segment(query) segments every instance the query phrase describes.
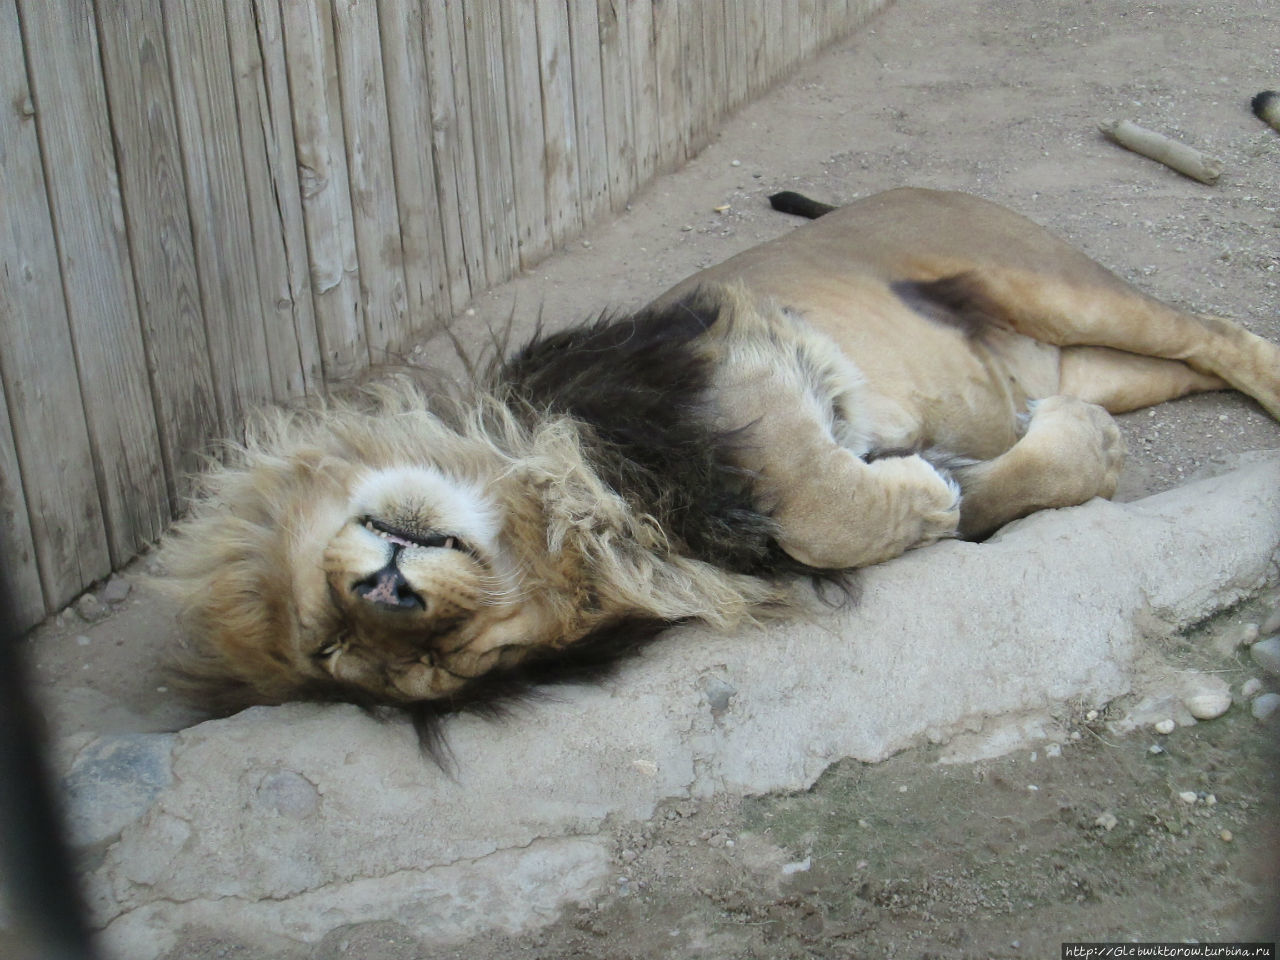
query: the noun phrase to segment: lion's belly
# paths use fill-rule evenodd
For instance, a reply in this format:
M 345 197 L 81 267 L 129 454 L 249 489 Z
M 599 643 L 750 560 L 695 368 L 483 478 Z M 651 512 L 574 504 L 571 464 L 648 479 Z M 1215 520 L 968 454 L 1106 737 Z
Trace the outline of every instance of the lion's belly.
M 963 330 L 922 317 L 904 306 L 883 287 L 860 290 L 857 296 L 806 297 L 797 310 L 811 326 L 830 337 L 860 371 L 865 381 L 864 396 L 874 447 L 884 450 L 941 448 L 950 453 L 981 459 L 993 458 L 1012 446 L 1019 436 L 1019 416 L 1027 412 L 1027 401 L 1056 393 L 1058 377 L 1058 349 L 1008 331 L 987 328 L 978 338 Z M 855 302 L 856 312 L 842 307 Z

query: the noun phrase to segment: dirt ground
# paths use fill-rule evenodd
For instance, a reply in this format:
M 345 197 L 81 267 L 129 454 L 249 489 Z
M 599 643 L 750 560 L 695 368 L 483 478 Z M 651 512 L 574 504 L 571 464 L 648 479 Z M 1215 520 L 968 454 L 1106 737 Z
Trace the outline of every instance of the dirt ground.
M 1242 318 L 1254 331 L 1280 341 L 1280 135 L 1250 114 L 1248 100 L 1260 89 L 1280 88 L 1280 22 L 1272 0 L 899 0 L 862 30 L 729 121 L 703 154 L 637 196 L 622 216 L 597 228 L 522 278 L 480 297 L 454 327 L 466 341 L 512 316 L 523 329 L 541 313 L 548 325 L 641 304 L 685 275 L 796 226 L 797 221 L 768 211 L 766 196 L 779 189 L 797 189 L 836 203 L 904 184 L 967 190 L 1010 205 L 1054 230 L 1144 289 L 1195 310 Z M 674 804 L 649 824 L 617 824 L 617 882 L 605 896 L 528 937 L 490 936 L 458 947 L 425 943 L 386 923 L 343 929 L 289 958 L 438 958 L 881 957 L 1056 957 L 1062 941 L 1275 939 L 1280 834 L 1275 718 L 1256 722 L 1240 697 L 1226 717 L 1159 737 L 1146 731 L 1115 737 L 1105 722 L 1064 704 L 1060 739 L 996 759 L 947 764 L 921 750 L 875 765 L 838 763 L 806 794 Z M 173 637 L 171 613 L 136 584 L 123 600 L 89 605 L 92 623 L 69 611 L 35 634 L 32 659 L 58 733 L 173 729 L 192 719 L 157 674 L 158 650 Z M 1131 455 L 1119 496 L 1130 499 L 1230 466 L 1252 451 L 1280 449 L 1280 428 L 1247 399 L 1211 393 L 1121 418 Z M 1215 186 L 1202 185 L 1105 141 L 1096 125 L 1125 117 L 1220 157 L 1226 170 Z M 1221 671 L 1236 692 L 1252 671 L 1247 653 L 1196 637 L 1169 640 L 1169 660 Z M 228 931 L 186 943 L 174 957 L 257 957 Z M 1280 603 L 1278 590 L 1207 629 L 1219 633 L 1266 620 Z M 441 337 L 417 347 L 415 357 L 431 361 L 446 350 Z M 121 582 L 134 585 L 146 557 Z

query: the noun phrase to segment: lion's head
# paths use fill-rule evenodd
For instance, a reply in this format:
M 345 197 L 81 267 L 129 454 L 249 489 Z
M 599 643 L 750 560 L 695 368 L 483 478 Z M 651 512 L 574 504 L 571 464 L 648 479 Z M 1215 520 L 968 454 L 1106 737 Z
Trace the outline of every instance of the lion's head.
M 438 414 L 419 390 L 404 382 L 374 392 L 368 402 L 275 414 L 209 472 L 191 515 L 166 549 L 167 581 L 179 598 L 185 646 L 177 664 L 200 701 L 217 712 L 300 699 L 345 700 L 367 705 L 426 706 L 422 715 L 440 713 L 523 682 L 574 678 L 574 664 L 594 664 L 670 622 L 695 617 L 728 626 L 775 596 L 774 587 L 755 577 L 731 573 L 681 554 L 658 521 L 600 476 L 584 444 L 581 424 L 570 417 L 547 415 L 522 420 L 490 396 Z

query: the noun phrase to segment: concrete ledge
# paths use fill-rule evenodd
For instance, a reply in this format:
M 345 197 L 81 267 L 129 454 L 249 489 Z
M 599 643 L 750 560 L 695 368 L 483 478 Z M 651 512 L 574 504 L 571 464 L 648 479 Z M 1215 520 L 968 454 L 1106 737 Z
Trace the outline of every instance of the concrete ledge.
M 1191 624 L 1251 594 L 1276 574 L 1280 533 L 1280 460 L 1275 459 L 1128 505 L 1101 502 L 1027 518 L 984 545 L 946 542 L 862 573 L 859 603 L 724 638 L 696 628 L 675 631 L 605 687 L 565 689 L 556 700 L 530 705 L 505 725 L 461 717 L 448 728 L 458 767 L 452 779 L 422 759 L 407 725 L 370 719 L 354 708 L 300 705 L 257 709 L 171 735 L 102 738 L 81 749 L 67 771 L 77 835 L 96 864 L 88 876 L 93 912 L 112 951 L 143 960 L 170 950 L 184 925 L 208 926 L 270 949 L 288 940 L 312 943 L 342 924 L 389 918 L 443 943 L 494 928 L 515 931 L 543 924 L 565 903 L 590 899 L 605 887 L 610 871 L 609 823 L 648 819 L 662 800 L 727 792 L 741 794 L 805 788 L 832 762 L 849 756 L 873 762 L 923 739 L 943 743 L 996 717 L 1035 717 L 1068 700 L 1098 705 L 1128 691 L 1144 638 Z

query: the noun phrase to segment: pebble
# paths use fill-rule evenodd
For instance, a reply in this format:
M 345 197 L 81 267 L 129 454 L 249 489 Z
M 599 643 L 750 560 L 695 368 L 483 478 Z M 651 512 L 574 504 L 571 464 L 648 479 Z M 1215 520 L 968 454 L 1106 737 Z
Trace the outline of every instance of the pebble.
M 1240 690 L 1241 697 L 1248 700 L 1253 698 L 1263 691 L 1263 684 L 1261 680 L 1255 677 L 1248 680 L 1243 683 Z
M 1280 708 L 1280 694 L 1274 693 L 1265 693 L 1254 699 L 1251 705 L 1251 712 L 1254 719 L 1263 720 L 1268 718 Z
M 1222 716 L 1230 708 L 1232 701 L 1230 694 L 1224 691 L 1215 691 L 1189 696 L 1184 700 L 1184 704 L 1193 717 L 1199 720 L 1210 720 Z
M 1280 636 L 1274 636 L 1256 643 L 1251 647 L 1251 653 L 1256 663 L 1265 671 L 1274 675 L 1280 675 Z
M 1264 634 L 1270 634 L 1280 632 L 1280 605 L 1277 606 L 1260 625 L 1260 632 Z
M 1062 753 L 1061 745 L 1056 743 L 1049 743 L 1045 748 L 1045 756 L 1051 759 L 1055 759 L 1060 757 Z
M 94 594 L 86 593 L 76 600 L 75 605 L 76 611 L 82 619 L 88 622 L 94 622 L 105 616 L 107 612 L 105 605 Z
M 812 859 L 811 856 L 800 861 L 784 864 L 781 869 L 782 875 L 792 875 L 799 872 L 806 872 L 810 870 L 812 865 Z
M 1223 829 L 1219 835 L 1221 840 L 1225 842 L 1230 842 L 1233 840 L 1233 836 L 1232 832 L 1228 829 Z
M 1100 827 L 1109 832 L 1118 824 L 1118 820 L 1111 811 L 1105 811 L 1095 819 L 1094 825 Z
M 119 604 L 127 598 L 131 589 L 131 583 L 119 577 L 112 577 L 101 591 L 100 599 L 110 604 Z
M 1154 728 L 1157 733 L 1166 735 L 1172 733 L 1176 726 L 1175 720 L 1169 718 L 1165 718 L 1155 723 Z
M 1197 799 L 1197 794 L 1193 791 L 1183 791 L 1178 794 L 1179 799 L 1183 802 L 1189 804 L 1194 804 Z
M 1148 753 L 1152 755 L 1159 755 L 1165 752 L 1164 748 L 1158 744 L 1153 744 L 1148 749 Z

